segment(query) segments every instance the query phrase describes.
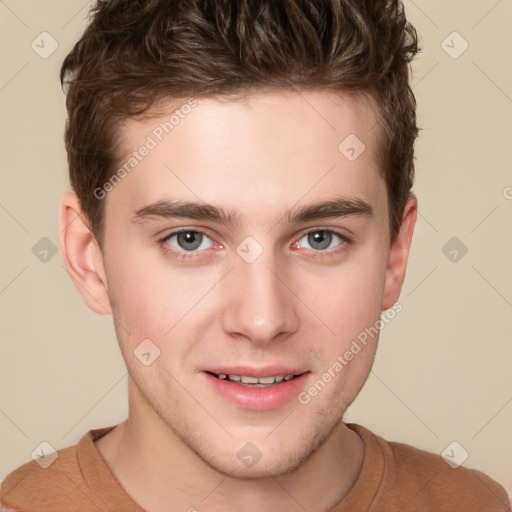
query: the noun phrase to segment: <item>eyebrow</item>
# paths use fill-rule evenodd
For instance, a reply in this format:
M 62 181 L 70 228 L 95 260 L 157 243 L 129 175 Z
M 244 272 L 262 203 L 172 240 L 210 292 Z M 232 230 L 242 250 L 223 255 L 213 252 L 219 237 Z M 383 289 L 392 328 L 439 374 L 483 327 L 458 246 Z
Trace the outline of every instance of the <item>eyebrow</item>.
M 185 218 L 195 220 L 205 220 L 230 226 L 237 226 L 241 215 L 234 210 L 227 211 L 219 207 L 210 204 L 180 200 L 172 201 L 161 200 L 136 210 L 131 222 L 142 222 L 153 219 L 160 219 Z M 295 210 L 288 210 L 282 220 L 291 224 L 297 224 L 313 220 L 319 220 L 329 218 L 340 218 L 350 216 L 373 216 L 373 209 L 369 204 L 358 198 L 341 197 L 330 200 L 304 206 Z

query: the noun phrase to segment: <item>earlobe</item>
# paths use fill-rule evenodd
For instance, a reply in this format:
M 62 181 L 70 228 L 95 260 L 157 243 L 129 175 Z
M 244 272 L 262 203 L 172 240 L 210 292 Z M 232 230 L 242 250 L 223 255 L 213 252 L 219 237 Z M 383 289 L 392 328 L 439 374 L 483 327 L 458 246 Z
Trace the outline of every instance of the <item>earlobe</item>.
M 407 264 L 415 224 L 417 216 L 417 200 L 415 196 L 411 194 L 404 209 L 399 233 L 391 245 L 389 257 L 388 266 L 386 273 L 382 310 L 390 309 L 398 300 L 405 277 Z
M 59 209 L 59 240 L 67 271 L 84 300 L 91 310 L 102 315 L 111 315 L 112 311 L 108 295 L 107 281 L 103 263 L 103 258 L 98 244 L 88 226 L 84 221 L 79 199 L 72 190 L 62 196 Z

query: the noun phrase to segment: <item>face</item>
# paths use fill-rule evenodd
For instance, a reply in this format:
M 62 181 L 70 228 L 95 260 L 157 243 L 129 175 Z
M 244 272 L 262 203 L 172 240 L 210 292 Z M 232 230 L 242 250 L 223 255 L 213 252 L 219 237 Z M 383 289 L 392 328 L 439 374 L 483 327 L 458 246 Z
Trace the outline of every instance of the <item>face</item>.
M 126 152 L 119 161 L 128 164 L 119 181 L 106 187 L 106 229 L 102 268 L 105 291 L 114 318 L 117 336 L 135 393 L 130 397 L 130 413 L 147 410 L 185 445 L 215 469 L 236 476 L 271 476 L 292 470 L 326 440 L 360 390 L 372 367 L 378 335 L 354 345 L 361 333 L 376 324 L 382 311 L 391 307 L 398 298 L 410 238 L 390 248 L 386 188 L 376 160 L 377 118 L 371 103 L 325 92 L 311 91 L 301 93 L 263 93 L 234 103 L 202 98 L 182 109 L 171 130 L 167 123 L 173 110 L 187 103 L 169 104 L 170 114 L 144 121 L 128 120 L 120 133 Z M 241 463 L 253 454 L 262 459 L 254 465 Z

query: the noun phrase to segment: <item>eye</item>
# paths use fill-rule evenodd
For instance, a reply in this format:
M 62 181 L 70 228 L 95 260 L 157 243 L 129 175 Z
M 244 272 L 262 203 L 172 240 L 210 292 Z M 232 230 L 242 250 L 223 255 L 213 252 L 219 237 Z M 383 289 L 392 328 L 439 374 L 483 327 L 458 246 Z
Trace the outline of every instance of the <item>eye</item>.
M 161 246 L 165 253 L 169 253 L 178 259 L 189 259 L 200 257 L 202 252 L 205 252 L 214 247 L 215 244 L 210 237 L 201 231 L 190 229 L 183 229 L 172 232 L 160 241 Z M 348 237 L 332 230 L 326 229 L 315 229 L 304 234 L 292 247 L 296 249 L 300 249 L 304 248 L 319 253 L 325 253 L 325 256 L 343 251 L 350 242 Z M 222 249 L 222 245 L 217 244 L 218 247 Z
M 305 234 L 295 245 L 296 247 L 298 242 L 301 248 L 303 244 L 302 240 L 305 240 L 312 250 L 323 252 L 334 247 L 344 246 L 344 242 L 348 242 L 347 237 L 331 230 L 314 230 Z
M 213 246 L 213 241 L 204 233 L 199 231 L 183 229 L 185 230 L 176 231 L 168 235 L 160 241 L 165 251 L 174 253 L 178 257 L 186 258 L 195 256 L 194 253 L 209 249 Z

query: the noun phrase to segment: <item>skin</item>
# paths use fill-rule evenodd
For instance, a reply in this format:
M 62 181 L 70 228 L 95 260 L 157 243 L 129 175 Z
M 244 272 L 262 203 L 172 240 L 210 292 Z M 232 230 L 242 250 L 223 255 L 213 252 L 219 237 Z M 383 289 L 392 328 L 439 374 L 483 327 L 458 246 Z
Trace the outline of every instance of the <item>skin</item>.
M 97 313 L 113 315 L 118 341 L 128 369 L 129 417 L 95 445 L 126 491 L 141 506 L 153 512 L 177 510 L 222 511 L 298 510 L 329 511 L 351 490 L 360 472 L 364 457 L 364 442 L 342 422 L 343 415 L 366 381 L 376 353 L 376 336 L 305 406 L 295 399 L 276 409 L 255 412 L 234 404 L 207 387 L 202 370 L 208 367 L 238 364 L 261 367 L 279 363 L 309 369 L 304 391 L 319 379 L 364 329 L 374 325 L 381 313 L 399 300 L 418 208 L 413 195 L 406 204 L 399 235 L 390 242 L 386 186 L 377 162 L 377 115 L 373 104 L 361 98 L 314 90 L 258 93 L 241 101 L 222 102 L 204 98 L 106 197 L 106 226 L 103 253 L 88 228 L 73 191 L 63 195 L 59 216 L 62 248 L 68 272 L 88 306 Z M 136 210 L 163 199 L 199 201 L 236 211 L 240 216 L 236 227 L 212 221 L 179 218 L 132 221 Z M 294 225 L 282 220 L 286 212 L 337 196 L 356 198 L 370 204 L 373 214 L 311 220 Z M 120 163 L 141 146 L 157 124 L 170 116 L 126 121 L 120 135 L 127 153 L 120 156 Z M 180 260 L 165 247 L 188 254 L 176 237 L 163 243 L 159 241 L 180 227 L 207 234 L 194 259 Z M 149 367 L 141 364 L 132 351 L 147 337 L 159 347 L 161 354 Z M 349 161 L 337 148 L 348 134 L 356 134 L 367 148 L 355 161 Z M 235 250 L 247 236 L 253 237 L 264 251 L 253 263 L 247 263 Z M 349 242 L 335 236 L 327 249 L 317 247 L 307 234 L 329 229 L 350 238 Z M 251 468 L 241 463 L 236 453 L 250 441 L 263 455 Z M 169 102 L 169 112 L 177 107 Z

